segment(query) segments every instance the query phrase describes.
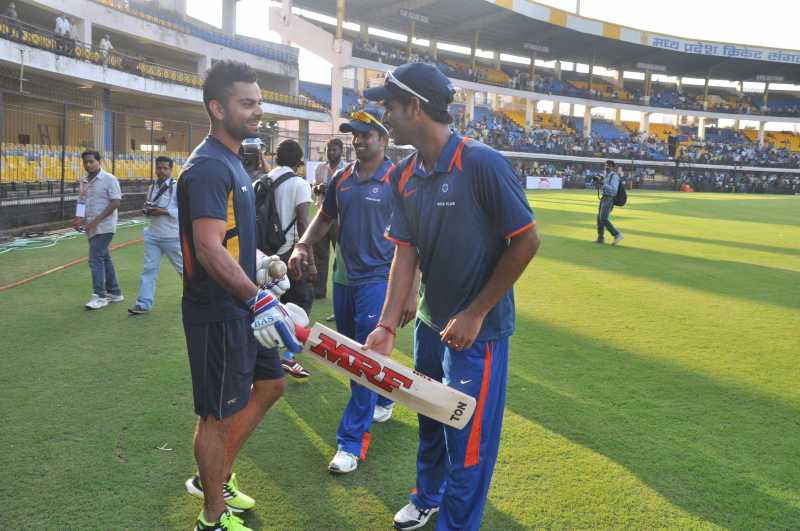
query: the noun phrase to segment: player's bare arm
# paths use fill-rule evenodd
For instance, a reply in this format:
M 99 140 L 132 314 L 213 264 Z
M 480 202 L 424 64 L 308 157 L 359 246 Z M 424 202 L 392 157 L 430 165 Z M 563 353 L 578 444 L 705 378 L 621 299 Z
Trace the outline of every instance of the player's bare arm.
M 471 347 L 479 333 L 484 319 L 488 312 L 496 305 L 507 291 L 512 288 L 514 284 L 536 254 L 540 244 L 538 233 L 535 226 L 530 229 L 512 238 L 508 247 L 501 256 L 494 271 L 489 280 L 469 306 L 451 319 L 441 334 L 442 341 L 458 351 Z
M 421 271 L 417 268 L 412 287 L 408 293 L 400 324 L 401 329 L 416 318 L 417 309 L 420 283 L 421 281 Z
M 214 281 L 222 286 L 241 301 L 247 301 L 255 297 L 258 292 L 258 288 L 248 277 L 238 263 L 223 245 L 226 230 L 226 221 L 213 218 L 199 218 L 192 222 L 193 237 L 197 258 Z
M 324 215 L 320 209 L 309 226 L 304 232 L 300 240 L 296 243 L 289 260 L 288 267 L 292 277 L 297 278 L 308 268 L 309 264 L 313 263 L 313 253 L 309 250 L 324 237 L 328 232 L 334 220 Z
M 368 336 L 365 344 L 366 348 L 387 356 L 391 354 L 393 347 L 397 327 L 401 324 L 404 308 L 408 298 L 409 290 L 413 285 L 416 272 L 418 268 L 419 257 L 415 247 L 408 245 L 397 245 L 390 270 L 387 293 L 378 327 Z

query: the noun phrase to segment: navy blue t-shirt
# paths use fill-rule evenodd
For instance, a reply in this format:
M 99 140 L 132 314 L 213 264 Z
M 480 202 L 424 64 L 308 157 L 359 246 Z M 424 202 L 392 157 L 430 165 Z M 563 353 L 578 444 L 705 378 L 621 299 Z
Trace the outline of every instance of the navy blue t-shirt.
M 226 221 L 227 229 L 224 244 L 231 256 L 236 259 L 249 278 L 255 281 L 256 241 L 255 214 L 255 198 L 250 178 L 244 169 L 238 156 L 216 139 L 209 136 L 194 150 L 185 164 L 179 178 L 177 191 L 180 233 L 184 267 L 183 280 L 183 319 L 185 323 L 194 324 L 242 318 L 249 315 L 249 310 L 244 303 L 233 296 L 211 278 L 197 259 L 193 238 L 192 221 L 201 218 L 212 218 Z
M 394 245 L 383 237 L 390 223 L 393 201 L 389 178 L 390 172 L 394 167 L 387 158 L 370 177 L 362 180 L 358 173 L 359 163 L 352 163 L 336 173 L 331 180 L 332 185 L 328 187 L 322 209 L 322 215 L 328 219 L 338 219 L 339 223 L 337 249 L 341 254 L 346 271 L 346 285 L 356 285 L 386 281 L 394 254 Z M 338 270 L 333 282 L 343 277 Z
M 391 223 L 387 238 L 399 245 L 413 245 L 419 252 L 423 289 L 417 317 L 435 330 L 442 331 L 451 318 L 464 309 L 475 299 L 488 281 L 511 238 L 534 227 L 533 213 L 509 162 L 501 154 L 485 145 L 453 133 L 430 174 L 426 172 L 416 152 L 399 163 L 390 178 L 395 201 Z M 509 336 L 513 333 L 515 325 L 513 290 L 509 290 L 485 318 L 478 339 L 491 340 Z

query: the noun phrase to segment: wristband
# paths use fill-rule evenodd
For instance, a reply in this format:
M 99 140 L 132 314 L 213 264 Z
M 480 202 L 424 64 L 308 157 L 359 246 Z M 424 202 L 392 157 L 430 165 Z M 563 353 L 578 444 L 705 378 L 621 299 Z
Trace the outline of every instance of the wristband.
M 379 322 L 376 326 L 376 328 L 382 328 L 388 332 L 393 336 L 396 337 L 396 333 L 395 330 L 390 327 L 389 326 Z

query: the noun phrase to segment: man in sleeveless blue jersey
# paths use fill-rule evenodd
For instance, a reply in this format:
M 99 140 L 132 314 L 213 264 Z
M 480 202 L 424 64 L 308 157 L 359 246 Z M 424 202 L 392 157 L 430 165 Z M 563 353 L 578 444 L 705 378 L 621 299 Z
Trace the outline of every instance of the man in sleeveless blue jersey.
M 352 133 L 357 160 L 335 173 L 328 187 L 322 207 L 295 249 L 289 261 L 289 267 L 296 276 L 313 261 L 314 254 L 309 250 L 327 234 L 331 226 L 338 221 L 339 228 L 333 282 L 333 304 L 338 331 L 362 343 L 377 324 L 385 296 L 389 270 L 394 252 L 394 245 L 382 236 L 390 222 L 393 200 L 388 178 L 393 166 L 384 153 L 390 134 L 377 116 L 365 111 L 353 112 L 350 122 L 340 125 L 340 132 Z M 337 431 L 338 450 L 329 465 L 330 472 L 341 474 L 356 471 L 359 460 L 365 458 L 371 437 L 370 428 L 376 406 L 390 412 L 392 402 L 351 381 L 351 396 Z M 416 294 L 405 298 L 406 310 L 413 316 Z
M 185 482 L 189 493 L 204 500 L 204 507 L 197 519 L 196 529 L 247 531 L 242 519 L 232 513 L 251 509 L 256 501 L 240 491 L 232 467 L 237 454 L 262 417 L 284 390 L 283 374 L 276 346 L 297 348 L 296 340 L 285 332 L 293 329 L 295 320 L 303 323 L 304 312 L 291 308 L 294 320 L 277 301 L 273 294 L 256 286 L 256 246 L 255 199 L 250 180 L 237 155 L 243 139 L 255 135 L 262 114 L 260 90 L 255 73 L 247 64 L 220 60 L 207 72 L 203 87 L 204 102 L 211 123 L 209 136 L 197 147 L 186 162 L 178 183 L 178 212 L 184 276 L 182 312 L 191 372 L 195 413 L 199 416 L 193 445 L 199 473 Z M 264 341 L 262 335 L 270 335 L 278 328 L 282 341 Z M 268 348 L 258 347 L 256 339 Z
M 409 502 L 393 518 L 397 529 L 415 529 L 423 526 L 439 510 L 437 530 L 475 530 L 479 528 L 499 447 L 507 377 L 509 336 L 514 332 L 515 318 L 512 287 L 540 247 L 533 214 L 509 162 L 495 150 L 450 131 L 448 108 L 454 90 L 448 79 L 432 65 L 413 62 L 388 73 L 384 85 L 365 91 L 365 98 L 383 102 L 396 145 L 412 144 L 418 150 L 398 164 L 390 178 L 395 205 L 387 237 L 397 245 L 385 302 L 379 324 L 366 340 L 366 347 L 388 356 L 393 349 L 395 328 L 400 324 L 405 300 L 417 266 L 422 272 L 422 290 L 415 331 L 415 369 L 477 398 L 476 412 L 465 430 L 456 430 L 420 415 L 416 489 Z

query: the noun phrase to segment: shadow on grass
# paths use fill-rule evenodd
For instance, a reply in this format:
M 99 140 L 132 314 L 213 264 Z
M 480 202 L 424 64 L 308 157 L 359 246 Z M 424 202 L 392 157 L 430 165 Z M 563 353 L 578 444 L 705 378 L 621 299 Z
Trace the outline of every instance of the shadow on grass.
M 800 438 L 799 411 L 789 406 L 667 363 L 644 358 L 632 352 L 535 321 L 522 319 L 514 342 L 507 408 L 521 416 L 617 462 L 672 503 L 697 516 L 724 527 L 742 529 L 769 528 L 797 529 L 800 525 L 800 510 L 796 503 L 800 482 L 796 441 Z M 537 348 L 543 339 L 547 337 L 548 352 Z M 513 388 L 527 388 L 525 393 L 513 392 Z
M 716 245 L 737 249 L 795 256 L 800 256 L 800 248 L 781 247 L 754 243 L 706 238 L 661 232 L 656 232 L 625 228 L 625 223 L 639 218 L 626 217 L 615 220 L 612 215 L 612 221 L 625 235 L 630 234 L 639 235 L 652 238 L 656 238 L 693 243 Z M 537 212 L 542 212 L 547 224 L 584 228 L 589 229 L 589 238 L 596 233 L 596 224 L 590 220 L 594 219 L 591 215 L 569 211 L 557 210 L 545 208 L 539 208 Z M 551 222 L 549 216 L 555 214 L 559 218 Z
M 800 226 L 800 216 L 789 216 L 788 205 L 794 199 L 790 196 L 772 196 L 768 199 L 731 199 L 722 201 L 711 199 L 684 198 L 680 196 L 666 198 L 666 201 L 636 203 L 636 197 L 633 193 L 629 198 L 629 202 L 624 208 L 629 211 L 633 210 L 653 212 L 669 215 L 708 219 L 751 222 L 767 224 Z M 781 203 L 787 205 L 786 209 L 776 208 Z M 793 202 L 794 207 L 800 206 L 799 202 Z M 658 199 L 665 199 L 662 195 Z
M 684 286 L 695 290 L 794 309 L 800 308 L 800 286 L 798 273 L 787 270 L 764 266 L 723 260 L 713 260 L 624 246 L 616 247 L 595 245 L 589 241 L 548 234 L 545 238 L 547 258 L 586 267 L 616 272 L 629 276 L 650 279 L 671 285 Z
M 418 440 L 416 417 L 407 414 L 384 424 L 373 424 L 371 431 L 372 439 L 366 460 L 360 462 L 358 470 L 349 475 L 333 476 L 326 469 L 336 447 L 336 429 L 349 396 L 348 386 L 320 368 L 320 364 L 309 364 L 313 371 L 312 381 L 307 384 L 291 385 L 283 399 L 291 412 L 291 416 L 279 410 L 267 414 L 280 417 L 281 440 L 293 441 L 292 447 L 280 450 L 292 456 L 290 463 L 276 463 L 277 457 L 263 452 L 264 441 L 256 444 L 246 452 L 251 456 L 256 455 L 255 462 L 279 489 L 288 494 L 289 502 L 296 504 L 296 511 L 306 514 L 308 519 L 319 523 L 317 529 L 390 529 L 392 515 L 408 502 L 408 495 L 415 484 L 416 472 L 415 464 Z M 510 530 L 525 528 L 514 518 L 493 506 L 490 499 L 483 518 L 483 528 Z M 343 515 L 367 492 L 364 502 L 371 508 L 363 513 L 370 521 L 357 526 Z M 347 488 L 348 500 L 337 500 L 330 492 L 323 496 L 319 496 L 320 485 L 327 483 Z M 311 441 L 317 436 L 333 449 L 326 453 Z M 246 520 L 257 528 L 268 524 L 254 514 Z M 375 499 L 385 508 L 383 513 L 374 508 Z M 426 528 L 434 529 L 435 519 Z M 311 502 L 306 494 L 306 488 L 309 496 L 315 495 Z

